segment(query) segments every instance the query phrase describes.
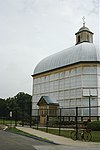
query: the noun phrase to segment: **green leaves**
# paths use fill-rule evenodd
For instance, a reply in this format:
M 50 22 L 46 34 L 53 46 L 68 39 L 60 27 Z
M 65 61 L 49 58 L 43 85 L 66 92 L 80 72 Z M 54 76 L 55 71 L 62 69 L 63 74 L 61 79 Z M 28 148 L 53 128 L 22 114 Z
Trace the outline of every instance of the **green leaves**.
M 17 113 L 17 117 L 19 120 L 22 116 L 24 110 L 24 116 L 28 116 L 26 117 L 30 116 L 30 110 L 31 112 L 30 108 L 31 109 L 30 105 L 31 105 L 32 96 L 28 94 L 23 92 L 19 92 L 16 96 L 10 98 L 10 97 L 5 100 L 6 99 L 0 99 L 0 117 L 9 117 L 9 112 L 12 111 L 13 113 L 13 117 L 15 117 Z

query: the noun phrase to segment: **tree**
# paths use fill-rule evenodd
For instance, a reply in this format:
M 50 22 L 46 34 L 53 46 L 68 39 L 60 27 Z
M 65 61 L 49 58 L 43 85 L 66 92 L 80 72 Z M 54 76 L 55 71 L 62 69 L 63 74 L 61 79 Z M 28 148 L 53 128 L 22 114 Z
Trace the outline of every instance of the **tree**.
M 7 112 L 6 107 L 6 103 L 5 99 L 0 98 L 0 117 L 5 117 Z
M 22 92 L 19 93 L 14 97 L 18 105 L 21 109 L 21 110 L 25 109 L 23 110 L 27 111 L 28 115 L 30 111 L 30 105 L 32 98 L 32 96 L 26 93 L 26 94 Z
M 30 107 L 31 105 L 32 96 L 26 93 L 21 92 L 19 93 L 14 97 L 16 101 L 16 102 L 18 105 L 18 106 L 20 109 L 19 114 L 17 111 L 19 117 L 19 115 L 25 118 L 25 120 L 29 119 L 31 110 L 33 108 Z
M 5 100 L 6 99 L 0 99 L 0 116 L 4 116 L 9 117 L 9 114 L 11 110 L 13 113 L 13 117 L 16 118 L 17 116 L 17 119 L 22 119 L 24 113 L 24 116 L 26 119 L 30 117 L 31 107 L 30 108 L 31 104 L 32 96 L 28 94 L 23 92 L 19 92 L 16 96 L 10 98 L 10 97 Z

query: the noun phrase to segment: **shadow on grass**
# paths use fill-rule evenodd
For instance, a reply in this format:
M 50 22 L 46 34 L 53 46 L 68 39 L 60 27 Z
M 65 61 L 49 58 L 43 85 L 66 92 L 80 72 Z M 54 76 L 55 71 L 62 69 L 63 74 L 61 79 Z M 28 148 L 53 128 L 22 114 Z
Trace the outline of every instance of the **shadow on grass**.
M 54 144 L 55 144 L 58 145 L 52 141 L 50 141 L 46 139 L 39 137 L 36 136 L 32 134 L 27 133 L 17 129 L 18 128 L 12 127 L 14 128 L 10 127 L 11 128 L 8 128 L 4 131 L 13 133 L 24 136 L 35 139 L 36 140 L 37 140 L 49 143 Z

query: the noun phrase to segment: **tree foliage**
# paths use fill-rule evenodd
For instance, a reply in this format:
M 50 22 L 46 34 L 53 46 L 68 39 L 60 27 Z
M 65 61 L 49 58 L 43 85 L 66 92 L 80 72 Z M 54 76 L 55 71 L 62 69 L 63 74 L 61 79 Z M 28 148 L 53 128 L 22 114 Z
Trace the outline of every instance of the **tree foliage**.
M 0 98 L 0 116 L 6 115 L 6 103 L 5 99 Z
M 16 117 L 17 114 L 17 118 L 20 119 L 21 119 L 24 114 L 24 117 L 28 118 L 30 116 L 31 108 L 31 102 L 32 96 L 28 94 L 23 92 L 19 92 L 16 96 L 10 98 L 10 97 L 6 99 L 2 99 L 1 97 L 0 102 L 0 117 L 9 117 L 10 110 L 11 111 L 13 112 L 13 116 Z

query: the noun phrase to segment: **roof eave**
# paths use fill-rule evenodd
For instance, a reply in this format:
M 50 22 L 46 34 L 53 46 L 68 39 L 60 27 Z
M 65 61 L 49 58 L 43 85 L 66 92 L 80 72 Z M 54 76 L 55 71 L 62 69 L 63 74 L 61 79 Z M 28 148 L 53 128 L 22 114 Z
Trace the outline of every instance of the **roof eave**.
M 60 67 L 49 70 L 38 73 L 31 75 L 33 77 L 40 75 L 44 73 L 47 73 L 55 70 L 64 68 L 68 66 L 76 65 L 82 63 L 100 63 L 100 61 L 79 61 L 81 62 L 77 62 L 70 64 Z
M 95 34 L 93 32 L 86 30 L 81 30 L 83 31 L 79 31 L 74 34 L 76 35 L 80 33 L 85 31 L 90 33 L 93 34 Z

